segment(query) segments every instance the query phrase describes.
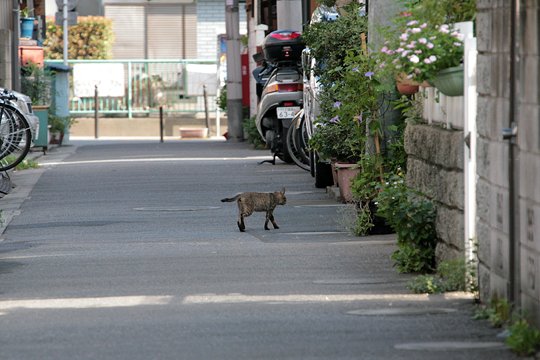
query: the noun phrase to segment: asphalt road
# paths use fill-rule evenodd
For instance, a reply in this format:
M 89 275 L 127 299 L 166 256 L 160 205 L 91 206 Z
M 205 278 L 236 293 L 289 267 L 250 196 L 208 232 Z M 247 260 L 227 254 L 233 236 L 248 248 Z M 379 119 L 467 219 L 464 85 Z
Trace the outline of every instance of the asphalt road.
M 341 225 L 346 209 L 320 189 L 315 189 L 309 174 L 290 164 L 258 165 L 268 152 L 250 150 L 247 144 L 233 144 L 217 141 L 125 142 L 89 141 L 62 148 L 41 158 L 42 168 L 13 174 L 17 189 L 0 201 L 8 225 L 0 242 L 0 359 L 10 359 L 438 359 L 515 359 L 486 322 L 472 320 L 472 301 L 464 294 L 442 297 L 411 294 L 404 286 L 409 277 L 395 273 L 390 256 L 395 247 L 395 236 L 386 235 L 357 238 L 348 235 Z M 236 227 L 237 205 L 218 201 L 242 191 L 276 191 L 285 186 L 289 203 L 274 211 L 280 230 L 263 231 L 264 215 L 259 213 L 247 218 L 247 232 L 241 234 Z

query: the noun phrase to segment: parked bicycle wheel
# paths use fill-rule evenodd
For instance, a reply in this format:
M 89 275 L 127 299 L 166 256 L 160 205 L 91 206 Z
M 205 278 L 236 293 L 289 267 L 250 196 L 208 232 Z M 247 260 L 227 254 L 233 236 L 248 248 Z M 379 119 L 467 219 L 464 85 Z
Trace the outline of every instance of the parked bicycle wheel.
M 7 103 L 0 103 L 0 171 L 6 171 L 12 169 L 24 160 L 30 149 L 31 145 L 32 136 L 29 124 L 24 115 L 15 107 Z
M 309 171 L 310 167 L 309 155 L 307 145 L 308 145 L 307 140 L 308 140 L 304 121 L 303 110 L 301 110 L 295 117 L 291 126 L 288 131 L 286 139 L 286 144 L 289 155 L 295 164 L 304 170 Z

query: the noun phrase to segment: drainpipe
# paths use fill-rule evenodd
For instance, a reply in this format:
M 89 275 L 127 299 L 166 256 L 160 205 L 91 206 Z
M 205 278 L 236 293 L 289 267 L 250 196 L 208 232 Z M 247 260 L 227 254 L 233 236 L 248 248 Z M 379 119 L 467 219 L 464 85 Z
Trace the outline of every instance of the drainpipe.
M 520 12 L 520 0 L 512 0 L 511 5 L 511 28 L 510 39 L 511 43 L 510 50 L 510 80 L 509 119 L 509 128 L 503 129 L 503 139 L 509 140 L 509 162 L 508 166 L 509 176 L 509 268 L 508 295 L 508 300 L 515 305 L 518 299 L 519 291 L 519 282 L 517 278 L 519 263 L 517 256 L 519 253 L 519 239 L 516 235 L 516 225 L 518 208 L 516 207 L 519 195 L 516 188 L 516 161 L 515 157 L 517 154 L 516 148 L 518 128 L 516 118 L 517 109 L 516 88 L 516 82 L 517 78 L 516 74 L 519 52 L 519 44 L 518 31 Z

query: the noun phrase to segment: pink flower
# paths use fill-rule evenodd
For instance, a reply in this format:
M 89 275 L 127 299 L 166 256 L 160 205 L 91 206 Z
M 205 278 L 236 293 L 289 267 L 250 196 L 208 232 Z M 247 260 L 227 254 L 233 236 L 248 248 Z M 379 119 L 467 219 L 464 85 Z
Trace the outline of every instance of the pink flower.
M 421 44 L 427 44 L 428 40 L 425 38 L 421 38 L 417 40 L 419 41 L 418 42 Z
M 408 39 L 408 35 L 407 33 L 403 33 L 402 35 L 401 33 L 400 39 L 404 41 L 407 41 Z
M 432 43 L 428 43 L 427 45 L 426 43 L 426 47 L 429 49 L 433 49 L 434 48 L 434 44 Z

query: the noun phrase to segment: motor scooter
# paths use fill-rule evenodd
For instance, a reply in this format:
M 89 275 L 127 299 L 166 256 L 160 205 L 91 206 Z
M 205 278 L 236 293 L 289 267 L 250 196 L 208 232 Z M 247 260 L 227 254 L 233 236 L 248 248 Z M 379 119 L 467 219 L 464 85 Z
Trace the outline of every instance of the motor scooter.
M 256 119 L 256 126 L 262 138 L 270 149 L 273 156 L 272 160 L 264 161 L 275 164 L 275 157 L 291 164 L 292 160 L 287 148 L 285 139 L 289 128 L 296 113 L 302 109 L 303 103 L 303 85 L 302 72 L 300 63 L 301 53 L 304 47 L 299 32 L 284 30 L 279 30 L 271 33 L 266 37 L 263 46 L 263 64 L 254 71 L 254 76 L 257 82 L 259 102 Z

